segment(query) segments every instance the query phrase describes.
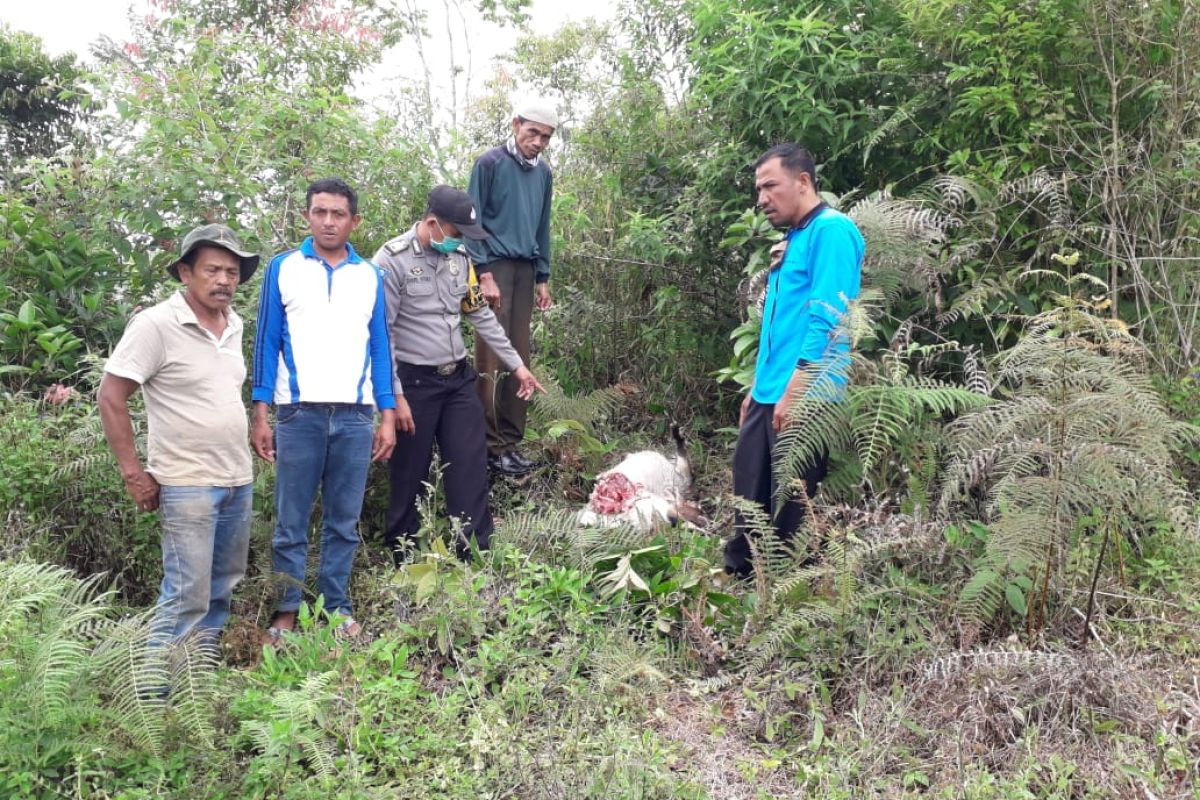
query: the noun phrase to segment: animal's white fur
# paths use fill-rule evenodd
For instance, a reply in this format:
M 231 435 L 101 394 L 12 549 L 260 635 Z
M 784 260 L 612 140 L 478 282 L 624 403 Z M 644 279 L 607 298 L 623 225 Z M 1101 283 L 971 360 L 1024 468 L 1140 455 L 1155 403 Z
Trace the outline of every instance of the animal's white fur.
M 692 483 L 690 467 L 685 457 L 678 456 L 672 461 L 656 451 L 646 450 L 629 454 L 615 466 L 597 476 L 597 482 L 614 473 L 620 473 L 640 488 L 631 506 L 619 514 L 600 514 L 589 504 L 577 514 L 578 524 L 595 527 L 614 527 L 626 524 L 647 532 L 660 523 L 671 524 L 678 516 L 678 509 L 686 499 Z

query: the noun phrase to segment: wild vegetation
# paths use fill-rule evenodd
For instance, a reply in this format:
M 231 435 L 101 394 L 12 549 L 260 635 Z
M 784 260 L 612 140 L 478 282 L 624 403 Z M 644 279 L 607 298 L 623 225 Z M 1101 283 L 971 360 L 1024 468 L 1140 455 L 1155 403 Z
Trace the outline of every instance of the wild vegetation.
M 1200 14 L 1192 0 L 871 1 L 846 5 L 756 0 L 627 0 L 613 23 L 571 22 L 551 36 L 532 36 L 522 1 L 447 4 L 452 14 L 481 15 L 516 43 L 482 87 L 458 82 L 447 100 L 424 54 L 445 44 L 415 7 L 362 0 L 158 0 L 127 42 L 101 42 L 95 64 L 46 56 L 36 39 L 0 27 L 0 520 L 0 795 L 27 798 L 788 798 L 1179 798 L 1200 796 L 1200 537 L 1195 500 L 1200 480 L 1200 76 Z M 154 663 L 142 645 L 160 574 L 157 518 L 134 513 L 103 440 L 93 397 L 101 366 L 133 311 L 171 292 L 164 268 L 183 233 L 202 221 L 229 221 L 265 254 L 296 242 L 306 181 L 339 173 L 360 189 L 365 220 L 353 243 L 365 253 L 411 223 L 435 182 L 463 184 L 473 156 L 499 139 L 510 94 L 521 88 L 555 96 L 567 121 L 553 147 L 555 307 L 535 321 L 536 364 L 551 391 L 534 405 L 528 446 L 548 464 L 526 481 L 493 486 L 500 523 L 493 549 L 461 564 L 433 487 L 415 560 L 395 571 L 379 543 L 387 486 L 381 471 L 369 486 L 353 601 L 373 639 L 348 645 L 334 637 L 317 598 L 307 598 L 298 633 L 275 651 L 258 645 L 271 605 L 272 471 L 259 465 L 251 562 L 218 656 L 187 646 Z M 795 542 L 778 542 L 760 516 L 755 575 L 733 581 L 720 568 L 735 509 L 728 466 L 740 389 L 751 379 L 762 271 L 776 234 L 752 208 L 748 163 L 774 141 L 802 140 L 817 154 L 827 198 L 855 218 L 868 242 L 863 296 L 842 324 L 856 345 L 852 360 L 823 366 L 850 375 L 844 403 L 802 403 L 784 440 L 783 477 L 794 478 L 807 453 L 829 448 L 834 466 Z M 596 474 L 625 450 L 664 446 L 670 420 L 684 425 L 708 528 L 581 530 L 572 518 Z M 363 76 L 394 46 L 423 68 L 393 101 L 372 106 L 355 95 Z M 258 282 L 240 288 L 236 305 L 252 327 Z M 145 691 L 170 678 L 169 698 Z

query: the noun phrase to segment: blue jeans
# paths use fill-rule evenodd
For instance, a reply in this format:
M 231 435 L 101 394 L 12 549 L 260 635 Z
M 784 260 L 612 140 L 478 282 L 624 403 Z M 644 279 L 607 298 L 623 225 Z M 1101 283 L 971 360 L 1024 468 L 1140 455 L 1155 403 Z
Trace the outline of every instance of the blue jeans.
M 245 574 L 250 534 L 253 490 L 251 484 L 236 487 L 161 486 L 160 517 L 163 527 L 162 546 L 164 573 L 152 629 L 157 640 L 178 639 L 191 632 L 203 637 L 213 646 L 229 615 L 232 590 Z
M 295 611 L 299 606 L 306 573 L 309 523 L 317 494 L 320 489 L 323 517 L 318 585 L 327 611 L 350 615 L 352 608 L 348 593 L 349 578 L 359 539 L 357 528 L 365 489 L 374 432 L 374 406 L 333 403 L 282 404 L 277 408 L 275 433 L 277 526 L 273 538 L 273 570 L 290 578 L 277 609 L 281 612 Z

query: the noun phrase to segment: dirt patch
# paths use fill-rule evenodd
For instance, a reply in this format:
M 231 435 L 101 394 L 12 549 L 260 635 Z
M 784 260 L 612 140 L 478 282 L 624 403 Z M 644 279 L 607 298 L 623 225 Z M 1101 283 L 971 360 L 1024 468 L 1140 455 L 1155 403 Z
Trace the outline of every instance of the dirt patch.
M 735 688 L 699 700 L 682 691 L 663 696 L 653 711 L 651 727 L 662 737 L 686 748 L 689 757 L 672 767 L 686 772 L 716 800 L 756 800 L 763 797 L 787 798 L 800 796 L 798 788 L 786 769 L 772 766 L 769 756 L 747 731 L 756 715 L 748 708 Z

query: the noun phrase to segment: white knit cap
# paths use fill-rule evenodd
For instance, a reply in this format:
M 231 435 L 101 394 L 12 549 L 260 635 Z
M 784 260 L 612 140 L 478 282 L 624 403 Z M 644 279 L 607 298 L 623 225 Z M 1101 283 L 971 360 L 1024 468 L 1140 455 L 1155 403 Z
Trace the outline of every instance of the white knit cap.
M 514 116 L 533 122 L 546 125 L 556 129 L 559 125 L 559 118 L 555 106 L 550 102 L 544 99 L 531 99 L 518 104 L 514 111 Z

